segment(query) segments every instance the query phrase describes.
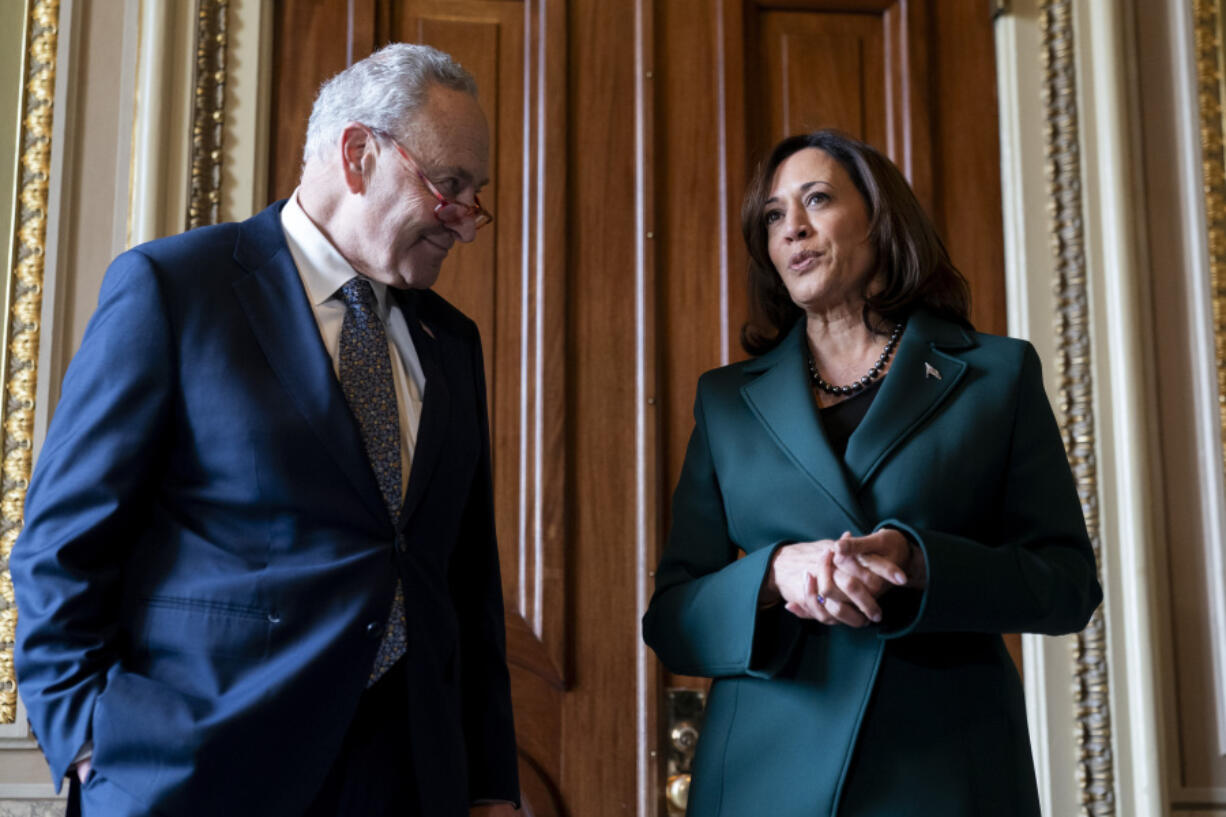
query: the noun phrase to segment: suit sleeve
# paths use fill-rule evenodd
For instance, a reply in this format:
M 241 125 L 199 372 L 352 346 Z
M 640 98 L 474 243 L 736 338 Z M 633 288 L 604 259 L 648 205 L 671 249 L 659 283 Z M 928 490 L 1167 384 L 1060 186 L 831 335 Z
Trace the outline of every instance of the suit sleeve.
M 778 544 L 756 550 L 739 559 L 728 529 L 718 477 L 713 463 L 703 411 L 703 389 L 701 380 L 695 406 L 695 424 L 673 500 L 672 524 L 666 548 L 656 573 L 656 588 L 643 619 L 643 638 L 671 672 L 688 675 L 714 677 L 748 674 L 759 677 L 772 677 L 782 669 L 803 632 L 800 620 L 785 611 L 781 605 L 763 609 L 760 605 L 761 590 Z
M 479 337 L 474 326 L 472 333 L 472 372 L 479 401 L 476 410 L 481 452 L 463 516 L 459 545 L 451 565 L 451 591 L 461 629 L 461 685 L 464 733 L 467 751 L 470 803 L 507 801 L 519 806 L 520 796 L 517 754 L 507 662 L 504 611 L 493 509 L 490 446 L 484 368 Z
M 1055 635 L 1082 630 L 1103 597 L 1076 488 L 1056 422 L 1044 391 L 1039 360 L 1032 346 L 1026 344 L 1017 385 L 1009 458 L 1003 478 L 1003 494 L 995 526 L 1000 538 L 990 543 L 911 525 L 899 519 L 885 519 L 878 527 L 895 527 L 909 535 L 920 546 L 928 565 L 928 585 L 921 596 L 914 617 L 896 629 L 882 632 L 888 638 L 916 632 L 1029 632 Z
M 149 500 L 148 493 L 171 408 L 169 385 L 172 375 L 170 334 L 151 260 L 133 250 L 118 257 L 106 273 L 96 311 L 64 379 L 62 393 L 27 494 L 23 530 L 9 559 L 18 610 L 15 659 L 20 688 L 32 727 L 48 759 L 57 788 L 79 750 L 91 738 L 92 709 L 115 659 L 120 584 L 134 525 Z

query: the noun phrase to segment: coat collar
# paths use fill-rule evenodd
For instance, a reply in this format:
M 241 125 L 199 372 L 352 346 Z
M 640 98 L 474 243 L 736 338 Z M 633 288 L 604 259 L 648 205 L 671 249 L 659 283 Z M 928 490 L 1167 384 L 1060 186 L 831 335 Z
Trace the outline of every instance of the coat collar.
M 858 487 L 867 482 L 893 450 L 924 423 L 953 392 L 965 373 L 967 363 L 954 353 L 977 345 L 972 336 L 961 326 L 939 318 L 925 310 L 919 310 L 910 317 L 889 371 L 872 406 L 849 440 L 844 460 L 853 483 Z
M 953 353 L 975 346 L 974 338 L 962 327 L 921 310 L 912 315 L 901 338 L 894 361 L 868 413 L 851 437 L 843 460 L 839 459 L 827 441 L 809 383 L 805 323 L 802 318 L 775 349 L 745 365 L 744 372 L 759 375 L 741 388 L 747 404 L 795 464 L 844 512 L 852 528 L 862 532 L 868 529 L 856 495 L 894 449 L 913 432 L 952 394 L 968 365 Z
M 280 210 L 285 202 L 278 202 L 242 224 L 233 259 L 249 273 L 236 281 L 233 287 L 270 365 L 317 436 L 373 514 L 380 520 L 388 519 L 374 475 L 364 452 L 360 431 L 335 376 L 332 361 L 322 343 L 315 319 L 280 226 Z M 418 504 L 441 457 L 450 415 L 450 396 L 438 337 L 424 329 L 419 314 L 420 295 L 396 291 L 397 298 L 426 376 L 426 390 L 422 397 L 422 416 L 400 519 L 402 528 Z
M 425 390 L 422 396 L 422 412 L 405 495 L 399 518 L 399 527 L 403 530 L 419 504 L 441 458 L 451 417 L 451 396 L 446 377 L 440 338 L 441 327 L 426 324 L 427 317 L 419 307 L 423 297 L 416 291 L 392 290 L 406 322 L 425 377 Z

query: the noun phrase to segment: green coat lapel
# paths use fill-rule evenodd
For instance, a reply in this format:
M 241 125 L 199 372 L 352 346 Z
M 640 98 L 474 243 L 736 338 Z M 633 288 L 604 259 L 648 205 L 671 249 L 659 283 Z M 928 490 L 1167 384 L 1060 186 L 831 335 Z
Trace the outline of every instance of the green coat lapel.
M 824 433 L 810 387 L 805 361 L 805 323 L 801 319 L 776 349 L 745 365 L 746 373 L 762 373 L 741 388 L 741 392 L 750 409 L 781 448 L 803 473 L 842 510 L 854 532 L 867 532 L 860 506 L 848 481 L 847 473 L 829 445 Z
M 968 366 L 958 357 L 949 354 L 944 350 L 958 350 L 973 347 L 975 343 L 967 331 L 956 324 L 938 318 L 923 310 L 912 315 L 903 334 L 894 360 L 876 398 L 860 425 L 850 438 L 845 456 L 846 469 L 856 490 L 865 484 L 894 449 L 923 423 L 952 393 Z

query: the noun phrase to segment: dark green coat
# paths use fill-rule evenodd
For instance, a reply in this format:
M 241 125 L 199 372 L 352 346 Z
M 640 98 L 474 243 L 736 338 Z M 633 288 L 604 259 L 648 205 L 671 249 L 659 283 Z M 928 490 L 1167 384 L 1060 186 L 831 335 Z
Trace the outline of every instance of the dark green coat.
M 1038 805 L 1020 681 L 999 635 L 1006 632 L 1065 633 L 1082 629 L 1102 596 L 1070 468 L 1043 388 L 1037 354 L 1026 342 L 971 332 L 921 311 L 909 320 L 891 369 L 840 462 L 826 442 L 808 382 L 803 320 L 776 349 L 759 358 L 708 372 L 698 381 L 696 424 L 674 498 L 672 528 L 643 625 L 645 639 L 671 672 L 715 678 L 694 766 L 689 813 L 693 817 L 806 817 L 1038 815 Z M 778 606 L 759 610 L 759 593 L 772 554 L 780 544 L 867 533 L 884 526 L 898 527 L 918 542 L 928 562 L 929 584 L 925 591 L 890 590 L 884 624 L 859 630 L 801 621 Z

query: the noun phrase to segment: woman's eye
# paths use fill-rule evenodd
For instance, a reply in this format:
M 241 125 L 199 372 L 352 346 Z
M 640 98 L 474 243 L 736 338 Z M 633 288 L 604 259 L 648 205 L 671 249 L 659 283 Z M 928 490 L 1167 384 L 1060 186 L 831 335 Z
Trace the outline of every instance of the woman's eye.
M 764 216 L 764 222 L 768 225 L 774 224 L 782 218 L 782 212 L 775 210 L 767 212 Z
M 814 206 L 822 203 L 828 200 L 829 196 L 822 192 L 812 192 L 806 199 L 806 206 Z

